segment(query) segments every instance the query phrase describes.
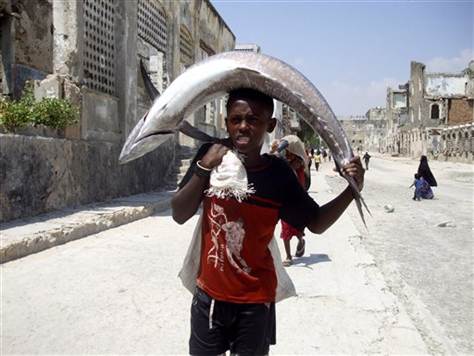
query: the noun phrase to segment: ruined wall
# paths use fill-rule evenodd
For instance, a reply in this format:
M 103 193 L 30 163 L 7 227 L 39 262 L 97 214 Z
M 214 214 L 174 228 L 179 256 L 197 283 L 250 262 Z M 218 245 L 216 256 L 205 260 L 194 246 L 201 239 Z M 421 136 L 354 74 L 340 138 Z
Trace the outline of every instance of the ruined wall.
M 113 143 L 58 139 L 34 136 L 0 134 L 0 222 L 37 214 L 70 206 L 74 206 L 157 189 L 162 185 L 167 174 L 173 166 L 168 163 L 174 161 L 175 149 L 174 142 L 170 140 L 155 151 L 133 162 L 120 166 L 117 160 L 122 146 Z
M 474 100 L 460 99 L 449 99 L 448 121 L 448 125 L 456 125 L 464 123 L 468 123 L 474 121 L 474 113 L 473 108 Z
M 162 90 L 183 71 L 181 56 L 181 25 L 187 26 L 192 36 L 191 58 L 196 59 L 195 53 L 200 48 L 201 30 L 205 29 L 201 38 L 217 52 L 234 48 L 235 37 L 209 2 L 198 0 L 187 2 L 156 0 L 122 1 L 116 0 L 74 0 L 47 1 L 18 0 L 19 19 L 8 39 L 15 53 L 13 67 L 25 79 L 36 79 L 35 92 L 36 97 L 51 96 L 70 98 L 81 108 L 80 124 L 62 131 L 54 132 L 53 136 L 64 138 L 12 135 L 0 135 L 0 202 L 2 206 L 0 221 L 38 214 L 46 211 L 158 189 L 163 183 L 167 173 L 174 166 L 177 137 L 173 138 L 145 157 L 119 167 L 117 160 L 125 138 L 151 104 L 145 92 L 139 71 L 139 59 L 143 59 L 156 86 Z M 31 128 L 21 133 L 41 135 L 48 130 Z M 205 8 L 205 16 L 199 12 Z
M 441 136 L 440 153 L 438 159 L 444 160 L 468 162 L 472 163 L 474 160 L 474 126 L 473 122 L 468 124 L 460 125 L 448 127 L 441 130 Z
M 424 72 L 425 68 L 424 64 L 416 62 L 411 62 L 411 67 L 408 96 L 408 119 L 407 126 L 410 128 L 417 127 L 421 125 L 430 126 L 437 125 L 439 121 L 433 122 L 428 120 L 429 116 L 430 104 L 424 99 L 425 76 Z
M 13 22 L 14 47 L 13 54 L 13 62 L 12 70 L 14 87 L 12 88 L 15 98 L 20 95 L 24 85 L 25 80 L 32 76 L 35 79 L 41 79 L 53 71 L 53 31 L 52 4 L 46 0 L 31 1 L 27 0 L 19 0 L 12 3 L 12 10 L 18 14 Z
M 435 74 L 426 74 L 425 77 L 425 90 L 426 96 L 431 97 L 452 97 L 457 96 L 461 97 L 465 96 L 466 89 L 466 85 L 468 81 L 468 77 L 461 75 Z

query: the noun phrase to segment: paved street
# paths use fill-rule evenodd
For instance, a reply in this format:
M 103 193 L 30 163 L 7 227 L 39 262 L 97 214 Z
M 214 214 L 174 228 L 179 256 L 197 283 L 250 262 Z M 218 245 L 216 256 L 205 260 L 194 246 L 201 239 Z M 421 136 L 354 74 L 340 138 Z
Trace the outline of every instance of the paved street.
M 408 189 L 419 162 L 402 158 L 374 157 L 370 163 L 370 169 L 366 174 L 366 181 L 364 195 L 374 217 L 367 219 L 368 231 L 360 225 L 356 209 L 349 209 L 350 213 L 363 235 L 363 245 L 374 257 L 392 291 L 399 297 L 420 331 L 431 352 L 438 352 L 442 350 L 448 354 L 474 354 L 474 316 L 473 215 L 474 173 L 472 165 L 459 163 L 430 161 L 430 166 L 438 182 L 438 187 L 434 188 L 435 200 L 412 201 L 413 189 Z M 339 189 L 343 183 L 338 177 L 328 178 L 332 187 Z M 394 213 L 385 213 L 384 206 L 388 204 L 393 205 Z M 452 226 L 437 227 L 442 222 L 451 222 Z
M 186 354 L 189 331 L 189 311 L 191 296 L 180 284 L 177 275 L 197 217 L 182 226 L 173 223 L 168 211 L 20 259 L 2 265 L 2 316 L 3 335 L 2 354 Z M 307 235 L 307 254 L 288 269 L 300 295 L 277 304 L 277 345 L 271 349 L 273 354 L 426 354 L 428 349 L 404 308 L 385 283 L 374 260 L 364 249 L 358 231 L 348 215 L 344 215 L 335 225 L 322 236 Z M 332 194 L 321 173 L 314 173 L 311 191 L 319 202 L 327 201 Z

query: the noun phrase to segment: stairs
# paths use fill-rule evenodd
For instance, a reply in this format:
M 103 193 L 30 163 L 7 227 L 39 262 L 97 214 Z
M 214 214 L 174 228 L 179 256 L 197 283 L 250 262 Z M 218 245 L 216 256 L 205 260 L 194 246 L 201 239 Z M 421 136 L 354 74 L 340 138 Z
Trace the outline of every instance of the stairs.
M 178 144 L 176 151 L 176 156 L 173 169 L 168 175 L 165 182 L 165 189 L 170 190 L 176 190 L 179 183 L 185 175 L 198 149 L 186 146 L 179 146 Z

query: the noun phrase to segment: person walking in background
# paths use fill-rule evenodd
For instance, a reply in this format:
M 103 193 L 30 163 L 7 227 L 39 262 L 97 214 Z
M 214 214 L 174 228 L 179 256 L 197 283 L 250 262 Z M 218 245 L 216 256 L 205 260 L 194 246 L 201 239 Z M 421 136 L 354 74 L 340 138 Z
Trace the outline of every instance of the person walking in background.
M 326 160 L 327 155 L 328 156 L 327 152 L 325 148 L 322 148 L 320 152 L 321 152 L 322 158 L 322 159 L 325 163 Z M 319 149 L 318 150 L 319 152 Z M 330 161 L 330 158 L 329 159 Z
M 435 187 L 437 186 L 437 182 L 433 174 L 432 173 L 428 164 L 428 160 L 426 156 L 422 155 L 420 159 L 420 162 L 417 173 L 426 180 L 431 187 Z
M 315 166 L 316 171 L 319 171 L 319 167 L 322 159 L 321 154 L 322 153 L 318 150 L 317 150 L 313 158 L 314 158 Z
M 312 160 L 314 155 L 314 151 L 312 152 L 313 151 L 307 148 L 306 150 L 306 154 L 308 159 L 308 172 L 312 171 L 311 170 Z
M 298 180 L 302 187 L 308 190 L 309 186 L 307 179 L 307 173 L 305 167 L 309 159 L 303 145 L 302 141 L 296 135 L 289 135 L 282 138 L 282 141 L 289 142 L 285 149 L 285 157 L 289 165 L 293 170 Z M 293 236 L 297 236 L 298 242 L 295 254 L 296 257 L 303 257 L 305 250 L 304 229 L 298 229 L 287 222 L 281 219 L 281 226 L 282 228 L 280 238 L 283 239 L 286 257 L 282 264 L 286 267 L 292 265 L 292 258 L 290 242 Z
M 368 153 L 367 151 L 366 151 L 363 157 L 364 162 L 366 167 L 366 170 L 369 170 L 369 162 L 371 157 Z
M 269 154 L 279 155 L 278 154 L 278 152 L 279 140 L 275 139 L 276 140 L 273 140 L 270 147 L 270 151 Z

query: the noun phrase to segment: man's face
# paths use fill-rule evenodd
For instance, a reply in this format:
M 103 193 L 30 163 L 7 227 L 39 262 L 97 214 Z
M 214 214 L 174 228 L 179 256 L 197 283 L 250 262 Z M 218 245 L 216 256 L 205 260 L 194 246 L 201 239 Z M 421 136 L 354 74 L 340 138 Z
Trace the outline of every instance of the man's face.
M 259 153 L 263 142 L 265 132 L 271 132 L 276 124 L 275 119 L 271 118 L 271 114 L 268 109 L 263 106 L 260 102 L 248 99 L 240 99 L 231 103 L 227 115 L 226 122 L 227 130 L 235 148 L 240 152 L 245 154 L 254 153 Z

